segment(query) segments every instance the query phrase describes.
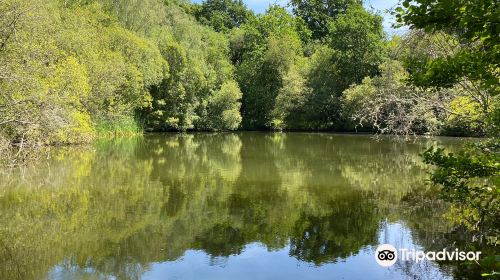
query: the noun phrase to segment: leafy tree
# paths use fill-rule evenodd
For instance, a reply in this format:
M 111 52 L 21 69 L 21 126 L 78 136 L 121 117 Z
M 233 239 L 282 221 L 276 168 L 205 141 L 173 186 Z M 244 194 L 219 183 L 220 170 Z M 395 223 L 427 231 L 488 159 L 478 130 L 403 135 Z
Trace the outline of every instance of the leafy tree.
M 420 134 L 437 134 L 441 128 L 445 119 L 448 103 L 453 97 L 450 92 L 437 92 L 428 91 L 406 84 L 405 80 L 408 74 L 399 61 L 389 60 L 380 65 L 381 75 L 372 78 L 368 77 L 360 84 L 347 89 L 344 93 L 346 108 L 345 113 L 350 116 L 358 123 L 357 128 L 366 126 L 369 130 L 374 129 L 376 132 L 406 136 Z
M 152 101 L 148 91 L 150 86 L 159 83 L 168 72 L 168 65 L 152 41 L 139 37 L 130 31 L 125 29 L 114 19 L 105 12 L 97 2 L 88 5 L 78 6 L 61 10 L 63 27 L 58 37 L 60 46 L 64 51 L 76 54 L 82 61 L 86 67 L 91 90 L 91 95 L 85 102 L 88 111 L 96 124 L 105 123 L 117 123 L 123 119 L 133 116 L 137 109 L 147 105 Z
M 447 88 L 428 86 L 417 84 L 437 94 L 440 92 L 447 92 L 453 97 L 447 105 L 442 107 L 447 113 L 445 116 L 443 129 L 441 133 L 447 135 L 463 136 L 470 135 L 483 136 L 495 126 L 489 116 L 496 107 L 495 105 L 498 101 L 498 97 L 492 97 L 488 91 L 480 87 L 478 83 L 465 79 Z M 412 77 L 414 75 L 422 70 L 421 66 L 426 64 L 430 60 L 441 57 L 445 57 L 452 56 L 463 49 L 456 36 L 445 33 L 441 31 L 430 34 L 423 31 L 425 30 L 412 30 L 401 38 L 398 42 L 394 41 L 391 47 L 391 57 L 404 63 L 405 68 L 411 74 L 408 78 L 408 82 L 414 84 Z
M 199 24 L 179 7 L 171 4 L 168 8 L 165 24 L 159 27 L 157 32 L 152 35 L 164 59 L 168 62 L 170 75 L 160 83 L 152 86 L 150 91 L 153 99 L 151 107 L 145 108 L 143 112 L 146 128 L 152 130 L 179 130 L 183 131 L 193 129 L 211 130 L 234 129 L 239 125 L 239 118 L 233 108 L 238 106 L 236 102 L 228 108 L 224 109 L 226 117 L 219 116 L 219 120 L 212 121 L 207 118 L 215 117 L 214 112 L 208 115 L 210 101 L 226 82 L 233 85 L 233 67 L 228 58 L 228 42 L 224 36 L 205 26 Z M 229 123 L 220 123 L 221 119 Z
M 243 92 L 242 105 L 243 127 L 247 129 L 265 129 L 270 127 L 273 118 L 272 113 L 275 106 L 276 97 L 283 84 L 283 78 L 292 66 L 302 54 L 300 36 L 297 30 L 298 23 L 283 7 L 272 6 L 266 13 L 249 22 L 241 27 L 242 31 L 233 32 L 232 43 L 233 60 L 237 62 L 237 78 Z
M 289 70 L 283 78 L 283 85 L 277 94 L 275 107 L 272 112 L 273 119 L 272 124 L 272 129 L 282 130 L 288 128 L 301 128 L 306 127 L 303 119 L 305 106 L 311 95 L 311 90 L 307 85 L 308 60 L 303 59 L 291 66 Z
M 238 128 L 241 122 L 240 108 L 241 104 L 240 102 L 242 94 L 238 85 L 235 81 L 228 81 L 223 84 L 220 89 L 213 94 L 208 100 L 207 111 L 208 116 L 205 118 L 209 121 L 208 128 L 214 130 L 234 130 Z
M 163 56 L 168 63 L 171 74 L 158 85 L 153 86 L 150 91 L 152 96 L 152 104 L 150 108 L 145 108 L 145 124 L 147 129 L 162 130 L 185 130 L 193 127 L 193 121 L 191 117 L 194 113 L 191 105 L 193 101 L 192 99 L 193 95 L 186 91 L 182 82 L 185 78 L 187 66 L 187 60 L 185 48 L 174 42 L 161 45 L 161 51 Z
M 307 85 L 311 90 L 310 98 L 307 100 L 305 112 L 306 128 L 311 129 L 330 129 L 337 125 L 341 118 L 342 105 L 340 99 L 340 94 L 334 90 L 337 86 L 338 70 L 340 66 L 336 64 L 334 58 L 336 52 L 327 46 L 320 46 L 310 58 L 310 70 L 307 74 Z
M 358 0 L 326 0 L 328 1 L 320 0 L 292 0 L 291 2 L 294 14 L 298 17 L 302 18 L 312 32 L 312 39 L 321 39 L 328 35 L 329 31 L 329 26 L 331 22 L 337 20 L 339 16 L 343 14 L 352 7 L 362 5 L 362 1 Z
M 85 109 L 85 103 L 90 93 L 90 88 L 85 67 L 75 56 L 69 55 L 59 48 L 57 37 L 53 34 L 59 34 L 60 28 L 59 21 L 55 16 L 56 12 L 51 4 L 39 1 L 0 2 L 0 9 L 10 9 L 6 17 L 13 16 L 9 21 L 13 26 L 8 25 L 5 39 L 0 54 L 0 63 L 2 70 L 0 81 L 0 138 L 7 139 L 10 145 L 18 146 L 20 154 L 25 147 L 44 144 L 84 142 L 90 140 L 93 136 L 93 129 L 90 118 Z M 12 26 L 15 30 L 17 36 L 10 36 L 8 31 Z
M 117 18 L 125 28 L 143 35 L 150 35 L 154 28 L 162 23 L 165 17 L 166 11 L 165 1 L 159 0 L 92 0 L 101 3 L 104 9 L 111 15 Z
M 382 24 L 382 17 L 371 13 L 367 11 L 361 6 L 356 6 L 349 9 L 329 25 L 329 31 L 328 46 L 332 48 L 335 52 L 332 58 L 337 66 L 338 70 L 337 77 L 335 77 L 336 85 L 332 90 L 337 94 L 342 94 L 340 93 L 354 83 L 360 82 L 365 77 L 378 75 L 378 66 L 386 56 L 385 40 L 384 39 L 385 35 Z
M 411 73 L 411 80 L 414 84 L 427 87 L 452 87 L 461 82 L 473 87 L 469 95 L 480 103 L 480 98 L 488 98 L 498 94 L 499 32 L 496 23 L 499 16 L 498 2 L 494 1 L 436 1 L 420 0 L 414 1 L 404 0 L 396 10 L 399 22 L 407 24 L 416 29 L 420 28 L 429 33 L 444 32 L 456 38 L 460 47 L 453 52 L 428 58 L 418 65 Z M 423 156 L 425 162 L 437 167 L 430 177 L 433 182 L 442 186 L 442 193 L 445 199 L 451 201 L 455 212 L 452 215 L 452 219 L 465 226 L 474 234 L 473 240 L 487 236 L 496 243 L 498 239 L 498 184 L 498 141 L 495 139 L 490 142 L 467 147 L 456 154 L 445 154 L 443 150 L 433 148 L 425 152 Z M 483 102 L 482 111 L 486 113 L 485 118 L 489 118 L 489 102 Z M 465 107 L 458 100 L 459 107 Z M 491 133 L 498 133 L 492 128 Z
M 391 59 L 380 65 L 381 75 L 371 78 L 365 78 L 361 84 L 352 87 L 344 92 L 346 106 L 344 114 L 359 122 L 358 127 L 368 126 L 363 128 L 374 129 L 378 132 L 404 135 L 421 134 L 461 136 L 483 136 L 489 121 L 488 116 L 489 112 L 483 112 L 483 102 L 487 102 L 489 107 L 494 107 L 495 98 L 491 98 L 485 91 L 481 97 L 463 89 L 471 83 L 460 83 L 451 88 L 424 88 L 408 83 L 409 75 L 408 71 L 422 59 L 432 56 L 438 56 L 449 51 L 457 46 L 453 37 L 441 33 L 431 34 L 413 31 L 401 38 L 396 38 L 389 42 L 389 55 Z
M 0 19 L 0 51 L 4 51 L 8 43 L 12 38 L 15 33 L 16 29 L 23 25 L 26 18 L 26 14 L 29 10 L 29 6 L 25 1 L 6 0 L 1 3 L 0 9 L 0 13 L 2 16 Z
M 500 145 L 497 139 L 468 146 L 457 153 L 445 153 L 443 149 L 430 148 L 423 154 L 424 162 L 438 167 L 431 175 L 432 182 L 441 186 L 443 197 L 453 203 L 453 211 L 451 218 L 460 225 L 464 225 L 474 233 L 474 240 L 482 241 L 485 236 L 490 242 L 498 243 L 500 225 L 498 218 L 500 214 L 500 170 L 499 166 L 500 158 Z
M 415 29 L 423 29 L 427 32 L 443 31 L 457 37 L 462 47 L 458 52 L 444 56 L 435 57 L 421 64 L 418 72 L 412 73 L 412 81 L 418 85 L 451 87 L 455 84 L 465 79 L 478 84 L 493 95 L 499 94 L 498 86 L 499 81 L 498 70 L 500 59 L 498 20 L 500 16 L 499 2 L 486 0 L 476 1 L 440 1 L 420 0 L 416 1 L 404 0 L 396 10 L 396 14 L 398 21 Z
M 308 86 L 312 89 L 313 93 L 306 109 L 310 127 L 320 129 L 348 129 L 349 125 L 342 113 L 343 107 L 341 98 L 343 91 L 353 84 L 360 83 L 364 77 L 378 75 L 378 66 L 384 59 L 386 55 L 385 50 L 384 32 L 383 31 L 381 17 L 370 13 L 360 6 L 356 6 L 347 9 L 344 14 L 338 16 L 338 20 L 330 22 L 327 43 L 318 49 L 311 59 L 311 70 L 308 76 Z
M 240 26 L 249 20 L 254 15 L 246 6 L 242 0 L 205 0 L 196 11 L 195 14 L 196 18 L 203 24 L 209 25 L 219 32 L 227 32 L 232 29 Z
M 365 108 L 374 108 L 369 96 L 379 101 L 384 112 L 397 103 L 407 112 L 416 109 L 400 104 L 409 101 L 404 94 L 411 86 L 403 86 L 383 72 L 382 77 L 372 78 L 380 73 L 379 66 L 386 58 L 385 40 L 380 17 L 365 10 L 359 0 L 292 1 L 294 17 L 284 8 L 272 5 L 264 15 L 254 16 L 240 0 L 208 0 L 199 5 L 180 0 L 51 0 L 47 1 L 5 0 L 0 3 L 0 139 L 2 146 L 25 146 L 28 142 L 36 145 L 90 141 L 97 133 L 151 130 L 221 130 L 242 128 L 249 129 L 351 129 L 351 106 L 359 99 Z M 439 101 L 439 108 L 428 114 L 444 118 L 431 123 L 419 123 L 417 132 L 429 132 L 440 126 L 444 132 L 456 135 L 484 134 L 486 130 L 495 131 L 498 126 L 499 99 L 495 97 L 498 65 L 497 30 L 493 27 L 498 5 L 487 2 L 476 7 L 469 3 L 453 3 L 449 6 L 422 0 L 416 4 L 406 0 L 398 11 L 400 21 L 435 33 L 431 36 L 414 30 L 400 43 L 409 45 L 391 59 L 403 61 L 415 86 L 447 87 L 447 90 L 417 90 L 419 99 Z M 399 99 L 387 104 L 380 94 L 361 96 L 360 88 L 369 88 L 372 93 L 386 89 Z M 352 85 L 362 83 L 364 78 L 365 84 L 349 90 L 352 100 L 343 97 L 343 92 Z M 452 23 L 439 24 L 449 17 Z M 463 66 L 470 60 L 472 66 Z

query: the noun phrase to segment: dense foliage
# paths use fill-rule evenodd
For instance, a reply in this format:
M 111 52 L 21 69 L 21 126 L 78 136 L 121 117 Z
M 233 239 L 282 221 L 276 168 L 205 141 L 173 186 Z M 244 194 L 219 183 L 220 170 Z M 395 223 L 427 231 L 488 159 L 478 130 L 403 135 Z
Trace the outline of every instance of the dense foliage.
M 226 32 L 232 29 L 240 26 L 254 16 L 252 12 L 246 7 L 242 0 L 207 0 L 201 5 L 197 5 L 195 4 L 191 6 L 192 14 L 194 14 L 197 20 L 206 25 L 208 25 L 220 32 Z
M 465 227 L 468 233 L 473 233 L 472 241 L 481 243 L 485 240 L 498 246 L 500 236 L 498 219 L 500 212 L 499 196 L 500 192 L 500 164 L 498 134 L 499 130 L 498 113 L 499 74 L 498 67 L 500 62 L 499 49 L 499 32 L 498 28 L 499 8 L 497 1 L 434 1 L 422 0 L 412 1 L 406 0 L 396 9 L 399 21 L 413 28 L 423 29 L 427 36 L 434 36 L 433 43 L 438 43 L 436 50 L 422 56 L 421 48 L 417 47 L 413 55 L 406 62 L 409 67 L 410 80 L 414 85 L 428 88 L 454 88 L 460 91 L 452 97 L 452 101 L 444 108 L 452 112 L 457 111 L 463 114 L 451 115 L 452 123 L 460 122 L 479 133 L 491 135 L 492 139 L 464 147 L 457 153 L 446 152 L 442 149 L 431 148 L 423 154 L 424 162 L 435 167 L 431 174 L 431 181 L 435 184 L 441 186 L 441 192 L 444 198 L 452 203 L 452 212 L 450 217 L 457 225 Z M 484 275 L 498 274 L 494 271 Z M 480 262 L 487 263 L 487 257 Z
M 499 78 L 498 69 L 500 61 L 500 31 L 498 27 L 498 18 L 500 18 L 500 5 L 498 1 L 483 0 L 473 1 L 440 1 L 420 0 L 416 1 L 404 0 L 401 7 L 397 8 L 397 16 L 400 22 L 415 28 L 423 28 L 426 32 L 444 31 L 456 36 L 463 48 L 445 57 L 438 57 L 432 58 L 419 65 L 413 76 L 413 80 L 420 84 L 438 86 L 451 86 L 464 78 L 481 85 L 481 87 L 495 94 L 499 93 Z
M 4 0 L 0 5 L 0 147 L 83 142 L 92 140 L 96 135 L 134 133 L 145 131 L 178 131 L 197 130 L 212 131 L 246 129 L 366 131 L 401 134 L 433 134 L 479 136 L 490 134 L 498 128 L 499 103 L 497 95 L 498 61 L 497 31 L 491 23 L 496 5 L 445 7 L 423 1 L 419 7 L 406 0 L 398 10 L 400 20 L 414 28 L 401 38 L 396 36 L 389 40 L 382 27 L 382 17 L 368 10 L 358 0 L 291 1 L 291 10 L 272 4 L 265 13 L 256 15 L 240 0 L 206 0 L 200 4 L 171 0 L 122 1 L 106 0 Z M 485 14 L 483 26 L 474 14 Z M 426 13 L 429 8 L 444 12 Z M 451 17 L 452 23 L 438 24 Z
M 460 86 L 462 92 L 466 93 L 470 102 L 461 105 L 470 108 L 476 106 L 475 110 L 485 122 L 479 128 L 483 134 L 498 129 L 498 122 L 491 118 L 492 115 L 498 115 L 499 105 L 498 99 L 500 78 L 499 72 L 500 60 L 500 31 L 498 27 L 498 19 L 500 15 L 500 7 L 498 1 L 434 1 L 422 0 L 414 1 L 404 0 L 396 10 L 396 15 L 400 23 L 407 25 L 414 29 L 421 29 L 430 34 L 444 34 L 448 37 L 441 41 L 435 52 L 406 61 L 410 74 L 410 81 L 419 86 L 427 87 L 450 88 Z
M 309 0 L 291 0 L 294 14 L 303 19 L 304 21 L 312 32 L 314 39 L 320 39 L 329 35 L 329 25 L 333 22 L 338 19 L 338 17 L 344 14 L 353 7 L 359 7 L 362 5 L 362 1 L 358 0 Z
M 425 163 L 435 165 L 437 168 L 433 173 L 431 177 L 432 182 L 436 184 L 442 185 L 444 198 L 454 203 L 454 208 L 453 219 L 459 223 L 466 226 L 475 233 L 478 238 L 487 237 L 494 243 L 499 243 L 500 231 L 499 233 L 500 226 L 498 218 L 500 214 L 500 144 L 498 140 L 494 141 L 490 141 L 469 146 L 455 154 L 451 153 L 445 153 L 443 149 L 437 149 L 431 148 L 423 154 Z
M 40 1 L 10 0 L 0 2 L 1 17 L 0 80 L 0 122 L 2 139 L 13 144 L 33 143 L 37 144 L 72 143 L 91 140 L 97 132 L 137 131 L 142 124 L 146 129 L 163 130 L 180 130 L 195 129 L 218 130 L 238 128 L 241 119 L 239 112 L 241 93 L 234 80 L 233 67 L 229 60 L 229 48 L 225 36 L 197 23 L 177 5 L 154 0 L 144 1 Z
M 198 5 L 181 0 L 0 0 L 0 160 L 21 155 L 26 147 L 87 142 L 99 135 L 140 133 L 146 131 L 305 130 L 365 131 L 403 135 L 499 136 L 500 127 L 499 63 L 500 59 L 498 20 L 500 11 L 498 1 L 453 1 L 403 0 L 395 12 L 400 23 L 409 26 L 411 30 L 402 36 L 389 37 L 383 32 L 382 17 L 366 9 L 360 0 L 290 0 L 291 10 L 272 4 L 265 13 L 256 15 L 248 9 L 241 0 L 207 0 Z M 426 162 L 437 167 L 431 181 L 442 186 L 445 197 L 454 204 L 459 222 L 478 234 L 498 235 L 498 143 L 490 147 L 470 147 L 455 155 L 433 150 L 424 154 Z M 308 254 L 297 249 L 297 254 Z

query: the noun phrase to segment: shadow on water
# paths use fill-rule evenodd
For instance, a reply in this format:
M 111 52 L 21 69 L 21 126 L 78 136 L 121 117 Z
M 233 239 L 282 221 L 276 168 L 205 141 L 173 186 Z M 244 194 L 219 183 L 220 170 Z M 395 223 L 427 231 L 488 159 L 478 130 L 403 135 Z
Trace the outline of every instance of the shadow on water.
M 458 264 L 424 262 L 418 265 L 400 262 L 390 269 L 379 267 L 372 256 L 379 243 L 401 244 L 413 248 L 444 248 L 456 242 L 449 234 L 451 227 L 442 216 L 448 207 L 438 200 L 436 190 L 424 184 L 426 173 L 419 155 L 426 147 L 437 143 L 453 149 L 461 143 L 455 139 L 420 139 L 412 143 L 402 143 L 384 139 L 376 141 L 367 136 L 298 133 L 280 134 L 243 132 L 227 134 L 165 134 L 97 142 L 93 147 L 61 149 L 55 152 L 50 162 L 3 173 L 0 183 L 0 279 L 276 279 L 331 279 L 335 278 L 360 279 L 370 275 L 371 279 L 420 279 L 453 278 L 464 272 Z M 474 278 L 477 271 L 467 271 Z

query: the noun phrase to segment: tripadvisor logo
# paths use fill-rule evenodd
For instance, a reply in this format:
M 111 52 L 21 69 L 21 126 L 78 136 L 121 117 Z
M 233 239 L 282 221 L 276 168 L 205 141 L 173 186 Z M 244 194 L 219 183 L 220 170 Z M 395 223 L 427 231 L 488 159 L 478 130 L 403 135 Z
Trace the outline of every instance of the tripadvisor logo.
M 450 251 L 444 249 L 440 251 L 432 251 L 426 252 L 412 249 L 412 250 L 401 248 L 400 247 L 399 252 L 400 259 L 403 261 L 413 261 L 418 263 L 424 260 L 439 261 L 466 261 L 464 260 L 473 261 L 478 261 L 482 252 L 468 252 L 460 251 L 457 249 Z M 389 267 L 395 264 L 398 258 L 398 250 L 393 246 L 389 244 L 384 244 L 377 247 L 375 254 L 375 259 L 379 265 L 385 267 Z
M 395 247 L 389 244 L 385 244 L 378 246 L 378 247 L 375 253 L 375 258 L 378 264 L 384 267 L 388 267 L 394 265 L 394 264 L 397 260 L 397 251 Z

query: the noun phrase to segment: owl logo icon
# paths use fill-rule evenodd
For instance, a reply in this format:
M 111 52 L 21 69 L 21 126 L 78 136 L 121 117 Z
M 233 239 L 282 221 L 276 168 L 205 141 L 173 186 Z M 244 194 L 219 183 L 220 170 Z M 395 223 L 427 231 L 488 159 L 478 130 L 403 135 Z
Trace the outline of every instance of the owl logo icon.
M 384 267 L 389 267 L 393 265 L 397 260 L 397 251 L 395 247 L 389 244 L 385 244 L 378 246 L 378 247 L 375 252 L 375 260 L 376 260 L 378 264 Z

